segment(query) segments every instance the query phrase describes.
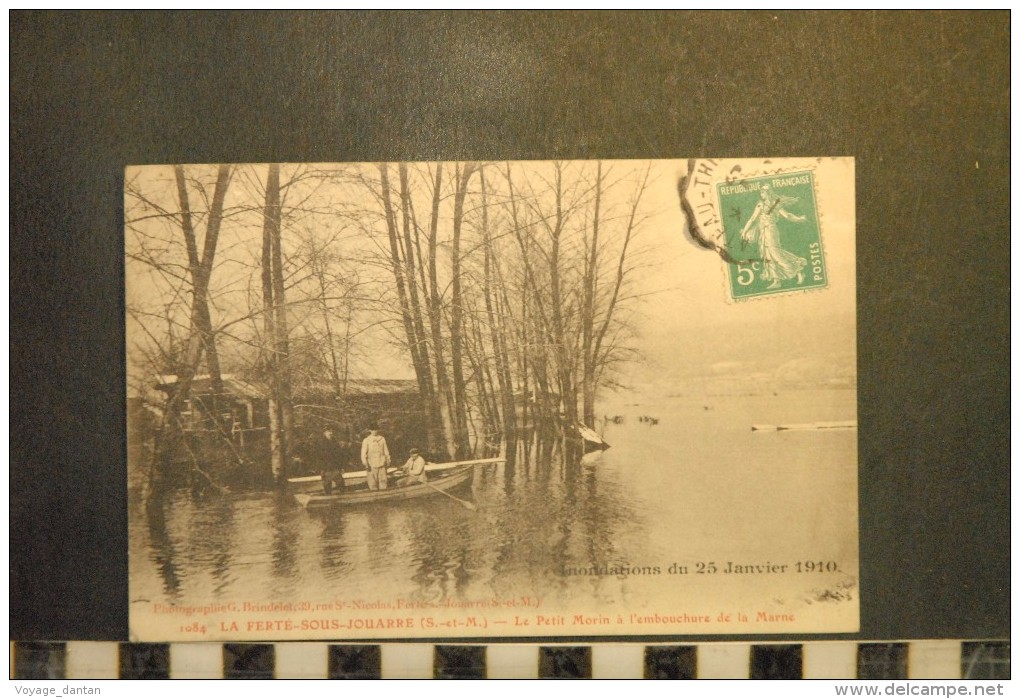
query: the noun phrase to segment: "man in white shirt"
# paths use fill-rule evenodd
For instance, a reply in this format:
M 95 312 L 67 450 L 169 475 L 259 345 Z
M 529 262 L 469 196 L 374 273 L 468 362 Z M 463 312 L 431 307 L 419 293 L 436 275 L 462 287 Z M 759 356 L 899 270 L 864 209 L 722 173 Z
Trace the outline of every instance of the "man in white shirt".
M 367 473 L 367 482 L 370 490 L 377 490 L 386 489 L 388 484 L 386 470 L 391 465 L 391 458 L 385 438 L 379 433 L 378 429 L 373 427 L 368 436 L 362 441 L 361 456 L 361 461 Z

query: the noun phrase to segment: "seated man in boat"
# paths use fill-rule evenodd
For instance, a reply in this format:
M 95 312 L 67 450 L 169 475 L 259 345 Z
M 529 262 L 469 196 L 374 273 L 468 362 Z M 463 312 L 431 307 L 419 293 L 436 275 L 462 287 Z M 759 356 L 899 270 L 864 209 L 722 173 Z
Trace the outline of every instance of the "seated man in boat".
M 402 468 L 405 476 L 398 481 L 398 486 L 406 486 L 418 483 L 426 483 L 428 479 L 425 468 L 426 462 L 417 448 L 411 448 L 409 458 Z

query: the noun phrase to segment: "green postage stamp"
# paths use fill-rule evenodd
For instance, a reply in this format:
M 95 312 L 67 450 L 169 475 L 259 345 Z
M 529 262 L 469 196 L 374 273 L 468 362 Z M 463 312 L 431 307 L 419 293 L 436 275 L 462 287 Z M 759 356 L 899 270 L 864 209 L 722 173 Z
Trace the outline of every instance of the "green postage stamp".
M 800 171 L 721 182 L 716 185 L 723 236 L 721 242 L 732 259 L 727 266 L 728 287 L 731 296 L 734 300 L 826 287 L 828 282 L 815 193 L 814 176 L 811 171 Z

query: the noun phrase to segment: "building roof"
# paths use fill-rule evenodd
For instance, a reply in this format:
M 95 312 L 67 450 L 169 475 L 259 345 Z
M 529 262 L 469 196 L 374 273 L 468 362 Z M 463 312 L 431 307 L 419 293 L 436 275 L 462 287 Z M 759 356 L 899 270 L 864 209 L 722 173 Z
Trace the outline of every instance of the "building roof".
M 420 390 L 417 381 L 413 379 L 356 379 L 347 381 L 346 390 L 347 394 L 362 395 L 401 394 L 416 394 Z
M 411 394 L 418 394 L 418 382 L 413 379 L 351 379 L 346 382 L 346 395 L 353 396 Z M 224 393 L 238 397 L 250 399 L 267 399 L 269 395 L 268 387 L 264 383 L 257 381 L 247 381 L 230 374 L 223 374 L 222 379 Z M 295 387 L 293 391 L 295 397 L 334 397 L 333 385 L 323 382 Z M 212 393 L 211 379 L 209 375 L 198 375 L 193 378 L 191 391 L 197 395 Z M 167 393 L 172 393 L 176 388 L 178 379 L 177 375 L 162 375 L 157 377 L 156 388 Z

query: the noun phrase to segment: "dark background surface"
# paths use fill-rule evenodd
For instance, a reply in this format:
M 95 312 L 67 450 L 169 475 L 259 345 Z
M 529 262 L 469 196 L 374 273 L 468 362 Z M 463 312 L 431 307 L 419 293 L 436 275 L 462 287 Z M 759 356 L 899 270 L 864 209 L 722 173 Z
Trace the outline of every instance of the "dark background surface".
M 936 13 L 342 14 L 14 13 L 10 15 L 10 386 L 10 637 L 19 640 L 126 640 L 128 599 L 124 406 L 122 168 L 143 163 L 472 159 L 635 158 L 850 155 L 857 158 L 858 320 L 862 627 L 858 639 L 1009 638 L 1009 308 L 1009 12 Z

